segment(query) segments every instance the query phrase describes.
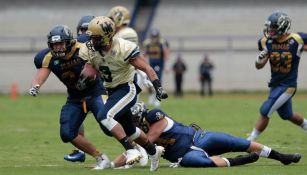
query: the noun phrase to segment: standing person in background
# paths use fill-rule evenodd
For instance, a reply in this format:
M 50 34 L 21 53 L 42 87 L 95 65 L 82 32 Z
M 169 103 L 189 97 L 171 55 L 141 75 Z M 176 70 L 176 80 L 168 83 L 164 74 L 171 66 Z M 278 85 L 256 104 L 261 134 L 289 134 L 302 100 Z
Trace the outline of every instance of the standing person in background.
M 160 32 L 158 29 L 152 29 L 150 32 L 150 36 L 144 41 L 143 46 L 143 50 L 145 55 L 149 60 L 150 65 L 155 71 L 158 76 L 158 78 L 162 81 L 163 70 L 167 60 L 169 59 L 170 51 L 168 42 L 163 38 L 161 37 Z M 160 106 L 160 102 L 155 98 L 155 94 L 151 89 L 151 94 L 149 98 L 149 104 L 156 106 Z
M 181 55 L 178 55 L 177 58 L 176 62 L 174 63 L 173 68 L 175 80 L 175 85 L 176 87 L 175 94 L 173 95 L 178 96 L 183 96 L 182 87 L 183 75 L 186 70 L 186 67 L 183 61 L 182 60 Z
M 204 57 L 203 61 L 200 66 L 199 69 L 200 80 L 201 86 L 201 90 L 200 92 L 201 96 L 205 96 L 206 95 L 205 90 L 206 86 L 205 88 L 206 85 L 208 89 L 208 95 L 211 96 L 213 95 L 212 86 L 212 77 L 211 73 L 214 68 L 214 66 L 209 59 L 209 56 L 206 54 Z
M 265 130 L 269 123 L 269 120 L 273 112 L 277 111 L 279 116 L 284 120 L 290 121 L 307 131 L 307 120 L 301 115 L 292 111 L 292 98 L 296 92 L 298 71 L 300 56 L 302 52 L 307 50 L 307 33 L 289 33 L 288 31 L 291 25 L 291 21 L 287 14 L 280 12 L 275 12 L 270 15 L 265 23 L 264 36 L 258 41 L 258 45 L 260 53 L 255 63 L 255 67 L 258 69 L 262 69 L 269 60 L 271 68 L 271 79 L 268 85 L 270 90 L 268 99 L 263 103 L 260 109 L 260 116 L 253 130 L 247 140 L 256 140 L 261 133 Z

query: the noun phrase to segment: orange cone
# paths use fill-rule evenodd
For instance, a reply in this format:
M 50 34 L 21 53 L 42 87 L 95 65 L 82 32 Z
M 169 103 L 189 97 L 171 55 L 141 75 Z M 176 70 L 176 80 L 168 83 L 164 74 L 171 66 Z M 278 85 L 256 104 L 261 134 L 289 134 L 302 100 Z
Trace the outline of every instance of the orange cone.
M 16 100 L 17 96 L 17 83 L 15 82 L 13 82 L 11 86 L 11 98 L 12 100 Z

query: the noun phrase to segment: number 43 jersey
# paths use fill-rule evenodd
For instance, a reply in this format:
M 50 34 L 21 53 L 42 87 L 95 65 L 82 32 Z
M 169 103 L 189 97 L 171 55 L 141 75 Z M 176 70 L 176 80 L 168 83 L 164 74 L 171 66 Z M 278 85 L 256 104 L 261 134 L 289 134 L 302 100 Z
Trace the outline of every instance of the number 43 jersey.
M 101 52 L 91 50 L 87 48 L 86 44 L 83 44 L 80 49 L 79 54 L 80 57 L 85 60 L 88 60 L 88 63 L 92 64 L 99 71 L 100 75 L 104 80 L 104 86 L 107 88 L 114 88 L 122 84 L 126 83 L 130 81 L 132 82 L 134 78 L 135 73 L 135 69 L 129 62 L 130 59 L 133 59 L 140 54 L 139 47 L 135 44 L 129 41 L 119 38 L 113 37 L 112 45 L 109 51 L 100 53 Z
M 269 60 L 271 67 L 271 79 L 269 85 L 271 87 L 280 86 L 293 87 L 297 87 L 297 80 L 299 63 L 301 54 L 303 50 L 303 46 L 307 43 L 307 33 L 290 33 L 288 37 L 282 41 L 279 41 L 275 39 L 269 39 L 265 37 L 261 38 L 258 42 L 259 52 L 267 48 L 269 56 Z

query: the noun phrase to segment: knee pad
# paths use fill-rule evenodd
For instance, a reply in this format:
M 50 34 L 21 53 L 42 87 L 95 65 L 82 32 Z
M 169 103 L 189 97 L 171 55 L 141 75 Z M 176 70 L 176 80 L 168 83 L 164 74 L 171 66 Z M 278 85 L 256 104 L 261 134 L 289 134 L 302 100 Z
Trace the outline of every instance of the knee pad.
M 135 133 L 130 136 L 129 135 L 129 139 L 134 140 L 136 139 L 140 136 L 141 132 L 141 131 L 137 126 L 136 129 Z
M 64 143 L 71 142 L 73 139 L 77 137 L 77 133 L 68 132 L 70 131 L 68 130 L 61 129 L 60 134 L 61 138 Z
M 100 121 L 103 126 L 104 126 L 110 131 L 113 129 L 116 124 L 118 124 L 118 122 L 112 118 L 107 118 L 105 119 L 104 119 Z

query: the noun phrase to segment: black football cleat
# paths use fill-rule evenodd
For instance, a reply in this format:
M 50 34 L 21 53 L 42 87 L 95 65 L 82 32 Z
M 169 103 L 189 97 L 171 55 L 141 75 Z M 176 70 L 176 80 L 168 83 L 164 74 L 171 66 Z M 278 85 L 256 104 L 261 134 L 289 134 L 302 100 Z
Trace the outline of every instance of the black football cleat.
M 297 153 L 293 154 L 282 154 L 280 157 L 280 162 L 285 165 L 288 165 L 292 163 L 297 163 L 299 162 L 301 158 L 301 154 Z

